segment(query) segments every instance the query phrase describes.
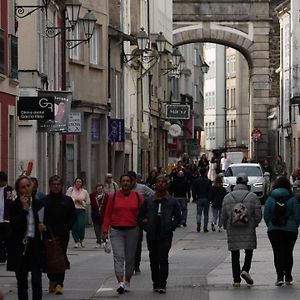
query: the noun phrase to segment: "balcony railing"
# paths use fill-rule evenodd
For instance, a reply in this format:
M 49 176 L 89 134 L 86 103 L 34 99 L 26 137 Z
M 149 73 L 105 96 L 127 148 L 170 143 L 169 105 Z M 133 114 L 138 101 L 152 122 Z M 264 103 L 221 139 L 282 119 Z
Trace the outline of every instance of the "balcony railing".
M 4 32 L 1 28 L 0 31 L 0 73 L 4 74 L 5 69 L 4 58 Z
M 9 36 L 10 54 L 10 66 L 9 77 L 13 79 L 18 79 L 18 38 L 15 36 L 11 34 Z

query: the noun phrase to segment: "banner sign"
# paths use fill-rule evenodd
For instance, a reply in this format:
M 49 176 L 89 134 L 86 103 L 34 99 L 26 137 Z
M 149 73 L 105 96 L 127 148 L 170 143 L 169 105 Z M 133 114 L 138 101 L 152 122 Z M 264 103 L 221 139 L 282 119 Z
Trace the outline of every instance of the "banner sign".
M 123 142 L 125 141 L 125 124 L 124 119 L 113 119 L 109 118 L 108 121 L 108 140 L 110 143 Z
M 39 91 L 38 96 L 41 97 L 54 97 L 54 112 L 55 116 L 54 120 L 50 120 L 44 121 L 40 120 L 38 123 L 38 131 L 45 132 L 62 132 L 60 133 L 68 132 L 68 122 L 71 109 L 72 96 L 72 92 L 58 91 Z
M 82 113 L 80 112 L 71 112 L 69 116 L 68 125 L 68 134 L 77 134 L 82 132 Z
M 19 99 L 17 103 L 17 113 L 20 120 L 54 120 L 54 97 L 49 96 L 51 97 L 19 97 Z
M 188 105 L 172 104 L 170 105 L 166 105 L 166 118 L 169 119 L 190 119 L 190 106 Z
M 91 123 L 91 141 L 94 143 L 99 143 L 100 141 L 100 119 L 98 118 L 92 118 Z

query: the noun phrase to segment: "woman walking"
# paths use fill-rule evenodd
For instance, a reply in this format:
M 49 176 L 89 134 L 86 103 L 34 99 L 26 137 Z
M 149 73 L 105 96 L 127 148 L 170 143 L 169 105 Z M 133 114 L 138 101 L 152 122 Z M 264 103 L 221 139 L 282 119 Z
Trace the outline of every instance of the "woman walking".
M 226 189 L 223 186 L 223 181 L 222 177 L 218 175 L 215 179 L 211 190 L 208 199 L 211 204 L 212 208 L 213 218 L 211 226 L 212 226 L 212 231 L 216 231 L 215 226 L 218 225 L 218 231 L 221 232 L 222 230 L 222 225 L 221 216 L 222 206 L 223 200 L 227 193 Z
M 128 175 L 122 175 L 120 179 L 121 189 L 115 193 L 110 195 L 104 218 L 103 231 L 103 238 L 107 240 L 109 230 L 110 228 L 110 236 L 114 258 L 114 264 L 115 274 L 119 285 L 117 289 L 118 294 L 122 294 L 130 288 L 130 281 L 134 271 L 135 263 L 135 254 L 139 237 L 138 218 L 137 218 L 139 210 L 143 202 L 142 195 L 131 190 L 132 184 L 132 178 Z M 125 283 L 124 280 L 124 273 L 125 275 Z
M 298 230 L 300 219 L 300 211 L 299 204 L 296 198 L 292 195 L 290 181 L 285 177 L 279 177 L 274 183 L 272 191 L 265 204 L 264 215 L 264 219 L 268 228 L 268 236 L 273 249 L 274 259 L 274 263 L 277 275 L 276 286 L 283 286 L 285 278 L 285 285 L 291 285 L 293 282 L 292 272 L 293 264 L 293 250 L 298 234 Z
M 99 183 L 96 187 L 96 191 L 90 194 L 91 206 L 91 215 L 92 219 L 97 242 L 96 247 L 97 248 L 101 247 L 102 239 L 102 228 L 104 216 L 105 211 L 108 199 L 108 195 L 104 192 L 104 185 Z
M 9 217 L 12 233 L 9 241 L 7 271 L 14 271 L 16 275 L 18 291 L 18 300 L 28 300 L 28 273 L 31 272 L 32 296 L 33 300 L 42 300 L 42 281 L 41 277 L 42 273 L 43 259 L 42 250 L 43 252 L 43 246 L 39 229 L 39 223 L 38 210 L 41 208 L 38 202 L 32 196 L 32 183 L 31 179 L 25 176 L 21 176 L 16 182 L 15 187 L 17 194 L 16 200 L 10 205 L 9 212 Z
M 214 181 L 217 175 L 216 171 L 217 167 L 217 163 L 215 157 L 212 157 L 210 163 L 209 161 L 209 165 L 208 178 L 212 181 Z
M 90 200 L 89 193 L 83 187 L 83 179 L 77 177 L 74 181 L 74 186 L 68 189 L 66 194 L 72 198 L 74 202 L 76 209 L 76 217 L 75 222 L 72 229 L 72 235 L 75 242 L 74 248 L 78 248 L 80 243 L 80 245 L 84 248 L 85 247 L 84 240 L 85 234 L 86 212 L 86 207 L 90 204 Z

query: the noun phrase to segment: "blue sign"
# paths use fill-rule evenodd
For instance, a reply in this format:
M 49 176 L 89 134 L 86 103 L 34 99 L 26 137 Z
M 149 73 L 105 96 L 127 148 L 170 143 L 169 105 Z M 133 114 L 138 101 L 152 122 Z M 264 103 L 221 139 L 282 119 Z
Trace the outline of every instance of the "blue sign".
M 109 118 L 108 121 L 108 140 L 110 143 L 123 142 L 125 141 L 125 124 L 124 119 L 113 119 Z

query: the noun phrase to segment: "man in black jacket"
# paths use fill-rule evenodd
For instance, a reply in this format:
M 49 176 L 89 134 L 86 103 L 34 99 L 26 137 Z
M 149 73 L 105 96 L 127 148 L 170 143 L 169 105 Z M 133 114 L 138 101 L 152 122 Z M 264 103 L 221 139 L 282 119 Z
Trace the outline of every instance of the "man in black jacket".
M 187 226 L 186 221 L 187 223 L 187 216 L 188 196 L 190 188 L 189 183 L 183 171 L 182 170 L 178 172 L 176 177 L 172 182 L 169 189 L 170 194 L 175 197 L 175 199 L 179 202 L 181 210 L 181 224 L 185 227 Z
M 62 178 L 54 174 L 49 180 L 50 192 L 43 200 L 44 204 L 44 222 L 40 227 L 44 227 L 44 235 L 46 239 L 52 236 L 59 237 L 62 243 L 63 249 L 66 257 L 67 248 L 69 240 L 69 234 L 74 222 L 75 218 L 75 206 L 73 201 L 71 197 L 64 195 L 62 191 L 63 185 Z M 54 294 L 59 295 L 63 294 L 63 284 L 65 276 L 65 272 L 60 272 L 62 273 L 47 274 L 49 279 L 49 292 Z
M 161 175 L 156 178 L 156 190 L 155 194 L 151 199 L 144 201 L 144 202 L 140 209 L 139 216 L 139 221 L 142 227 L 147 232 L 147 244 L 149 252 L 150 263 L 154 292 L 166 293 L 166 287 L 169 269 L 168 264 L 168 255 L 172 242 L 173 232 L 179 224 L 181 219 L 180 207 L 177 201 L 169 195 L 167 191 L 168 181 L 167 177 Z
M 204 232 L 208 232 L 207 226 L 208 226 L 209 204 L 208 198 L 211 189 L 212 183 L 207 177 L 206 173 L 207 173 L 206 169 L 200 169 L 200 177 L 194 181 L 192 188 L 193 192 L 196 196 L 197 208 L 197 232 L 200 232 L 201 228 L 201 223 L 202 211 L 204 215 Z

